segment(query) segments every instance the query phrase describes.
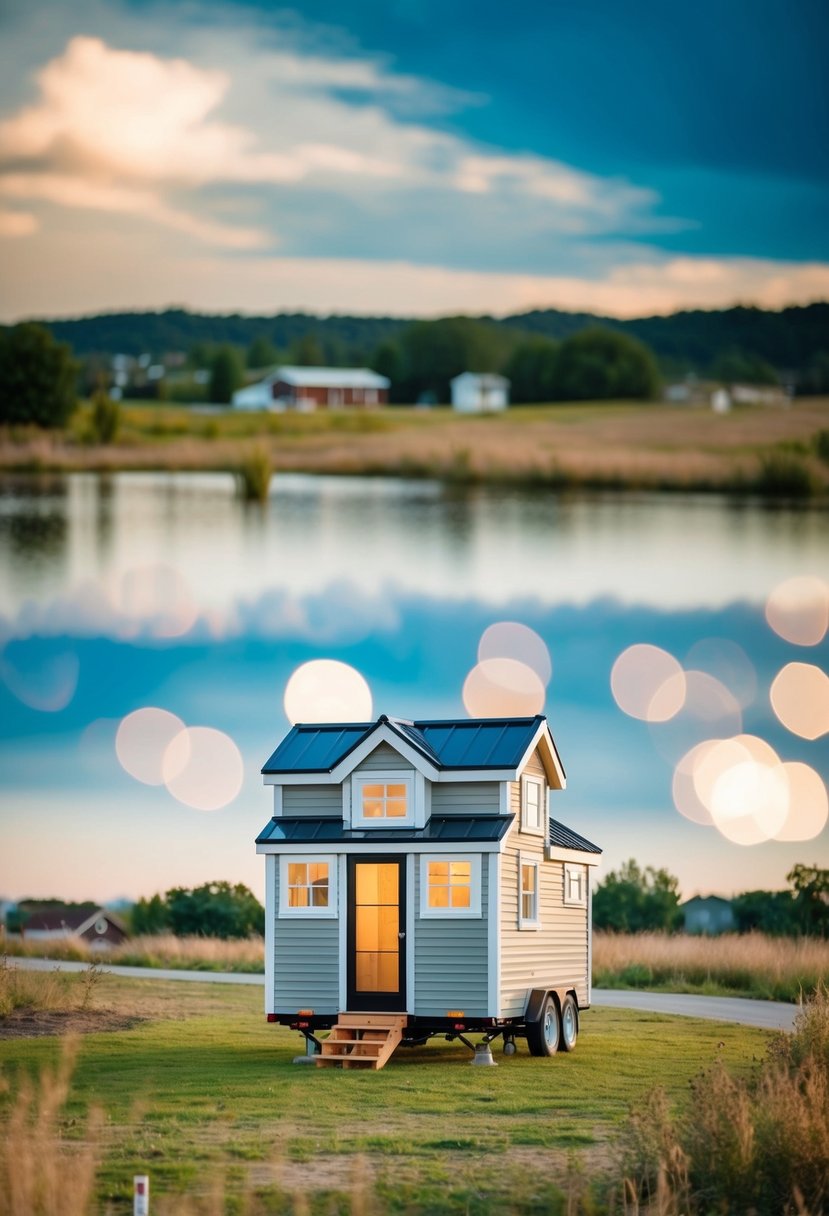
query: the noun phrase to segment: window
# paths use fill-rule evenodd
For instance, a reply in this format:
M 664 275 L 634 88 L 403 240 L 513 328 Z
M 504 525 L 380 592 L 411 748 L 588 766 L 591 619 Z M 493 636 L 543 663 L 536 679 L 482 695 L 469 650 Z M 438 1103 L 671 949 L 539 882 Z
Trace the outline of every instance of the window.
M 407 774 L 380 772 L 352 777 L 352 822 L 354 826 L 366 827 L 375 826 L 391 827 L 411 825 L 414 821 L 413 794 L 413 779 Z
M 336 864 L 332 858 L 282 856 L 280 860 L 280 916 L 302 916 L 337 917 L 336 878 Z
M 521 821 L 521 830 L 527 832 L 540 835 L 545 835 L 544 795 L 544 784 L 541 779 L 525 776 L 522 780 Z
M 481 855 L 442 856 L 422 856 L 421 863 L 421 888 L 420 917 L 481 917 Z
M 587 884 L 586 867 L 580 864 L 564 863 L 564 905 L 587 905 Z
M 538 860 L 519 854 L 519 928 L 539 928 L 539 879 L 540 865 Z

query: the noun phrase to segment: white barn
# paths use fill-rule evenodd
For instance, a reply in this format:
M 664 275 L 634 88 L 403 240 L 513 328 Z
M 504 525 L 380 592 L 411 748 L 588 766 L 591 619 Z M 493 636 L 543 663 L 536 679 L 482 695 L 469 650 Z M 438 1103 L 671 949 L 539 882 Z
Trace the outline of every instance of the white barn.
M 504 410 L 508 407 L 510 383 L 508 379 L 498 374 L 465 372 L 451 379 L 451 402 L 454 409 L 460 412 L 491 412 Z

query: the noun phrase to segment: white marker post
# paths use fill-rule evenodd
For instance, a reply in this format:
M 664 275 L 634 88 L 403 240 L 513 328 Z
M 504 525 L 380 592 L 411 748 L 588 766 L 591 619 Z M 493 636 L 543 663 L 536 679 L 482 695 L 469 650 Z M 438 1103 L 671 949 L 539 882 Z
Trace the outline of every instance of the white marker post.
M 134 1178 L 134 1201 L 133 1216 L 149 1216 L 149 1177 L 146 1175 L 136 1175 Z

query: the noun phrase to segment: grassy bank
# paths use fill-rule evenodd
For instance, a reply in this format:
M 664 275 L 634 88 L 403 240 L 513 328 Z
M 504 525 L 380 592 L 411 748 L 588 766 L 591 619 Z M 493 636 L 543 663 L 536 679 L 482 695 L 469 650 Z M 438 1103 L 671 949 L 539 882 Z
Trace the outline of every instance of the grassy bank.
M 788 410 L 744 406 L 721 418 L 707 409 L 632 402 L 571 404 L 512 408 L 505 415 L 460 417 L 447 409 L 423 410 L 398 407 L 368 412 L 343 411 L 302 414 L 232 413 L 205 414 L 165 405 L 125 406 L 116 442 L 106 445 L 91 443 L 85 410 L 81 411 L 67 432 L 50 434 L 22 427 L 0 430 L 0 470 L 45 471 L 152 469 L 238 471 L 255 443 L 259 458 L 275 471 L 427 477 L 458 484 L 488 483 L 546 488 L 705 491 L 752 494 L 774 499 L 820 499 L 829 495 L 829 463 L 826 458 L 829 399 L 812 398 L 796 402 Z
M 742 935 L 730 934 L 713 938 L 681 935 L 647 934 L 632 935 L 596 933 L 594 937 L 593 968 L 594 985 L 606 988 L 633 988 L 714 995 L 726 995 L 797 1002 L 829 978 L 829 941 L 813 938 L 775 938 L 757 934 Z
M 92 962 L 103 959 L 105 963 L 153 968 L 169 968 L 202 971 L 260 973 L 264 971 L 264 939 L 225 940 L 196 936 L 177 937 L 170 932 L 156 935 L 135 936 L 101 954 L 92 950 L 85 940 L 73 936 L 59 941 L 34 941 L 0 937 L 0 951 L 11 957 L 29 957 L 81 962 Z
M 530 1058 L 523 1043 L 513 1058 L 496 1051 L 498 1069 L 470 1068 L 467 1048 L 437 1041 L 424 1048 L 399 1052 L 381 1073 L 325 1071 L 292 1065 L 299 1036 L 264 1023 L 260 992 L 232 986 L 123 981 L 105 976 L 95 996 L 100 1027 L 77 1044 L 71 1087 L 56 1038 L 0 1039 L 0 1063 L 7 1090 L 0 1098 L 6 1172 L 37 1157 L 41 1171 L 59 1178 L 62 1160 L 77 1153 L 90 1172 L 89 1194 L 95 1211 L 129 1212 L 132 1175 L 149 1172 L 155 1212 L 344 1213 L 542 1213 L 604 1211 L 609 1191 L 621 1183 L 618 1137 L 653 1086 L 661 1086 L 671 1107 L 686 1110 L 691 1078 L 720 1058 L 737 1078 L 747 1079 L 770 1039 L 764 1031 L 606 1009 L 585 1014 L 577 1051 L 548 1060 Z M 109 1031 L 106 1018 L 128 1014 L 136 1021 L 129 1030 Z M 52 1112 L 52 1145 L 43 1141 L 42 1105 Z M 30 1080 L 49 1068 L 45 1094 L 38 1098 Z M 61 1209 L 29 1205 L 28 1216 L 45 1216 Z M 594 1192 L 597 1206 L 587 1207 L 587 1190 Z

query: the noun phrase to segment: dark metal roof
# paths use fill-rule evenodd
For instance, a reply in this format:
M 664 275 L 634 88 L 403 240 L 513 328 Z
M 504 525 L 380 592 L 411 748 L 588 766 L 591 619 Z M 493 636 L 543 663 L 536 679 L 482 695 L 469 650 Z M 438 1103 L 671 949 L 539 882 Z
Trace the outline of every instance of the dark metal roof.
M 489 815 L 485 816 L 433 816 L 424 828 L 386 828 L 348 829 L 339 817 L 302 818 L 275 817 L 266 826 L 256 840 L 257 844 L 272 843 L 319 844 L 418 842 L 432 843 L 440 841 L 478 843 L 497 842 L 504 836 L 513 820 L 513 816 Z
M 330 772 L 375 729 L 385 724 L 439 769 L 450 770 L 478 769 L 483 770 L 513 769 L 518 765 L 544 719 L 540 714 L 530 718 L 479 719 L 411 722 L 382 715 L 375 723 L 323 724 L 296 724 L 264 765 L 262 774 Z
M 550 835 L 550 843 L 559 847 L 597 854 L 601 854 L 603 850 L 586 839 L 551 817 L 549 821 Z

